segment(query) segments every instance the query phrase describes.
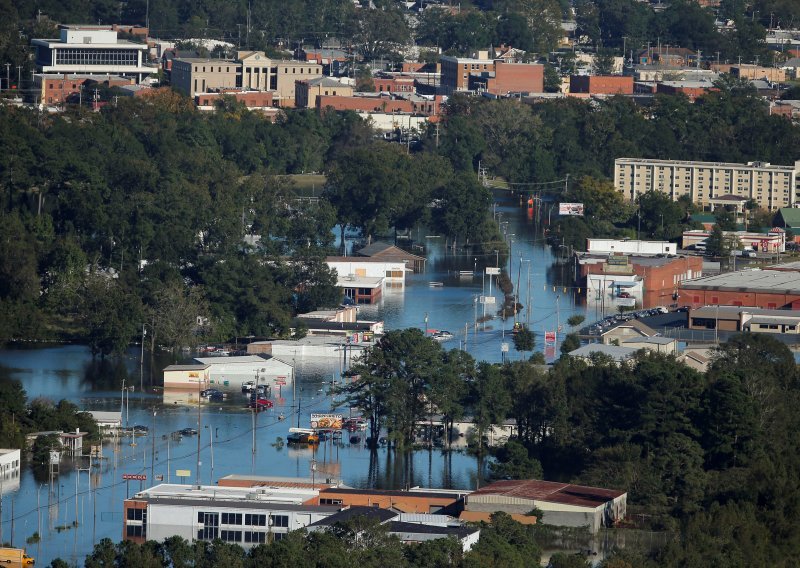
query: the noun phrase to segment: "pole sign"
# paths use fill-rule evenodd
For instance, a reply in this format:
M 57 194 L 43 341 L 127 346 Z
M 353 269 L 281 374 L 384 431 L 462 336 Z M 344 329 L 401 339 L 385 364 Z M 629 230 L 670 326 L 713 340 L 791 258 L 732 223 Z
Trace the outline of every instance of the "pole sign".
M 500 268 L 498 267 L 486 267 L 485 270 L 486 275 L 499 275 L 500 273 Z
M 559 203 L 559 215 L 564 216 L 584 216 L 584 203 Z
M 546 331 L 545 334 L 545 343 L 550 344 L 554 344 L 556 341 L 556 332 L 554 331 Z
M 187 470 L 180 469 L 176 470 L 176 477 L 182 477 L 180 478 L 186 477 L 190 477 L 191 475 L 191 470 Z
M 122 480 L 138 480 L 143 481 L 147 480 L 147 475 L 145 474 L 123 474 L 122 478 L 124 479 Z

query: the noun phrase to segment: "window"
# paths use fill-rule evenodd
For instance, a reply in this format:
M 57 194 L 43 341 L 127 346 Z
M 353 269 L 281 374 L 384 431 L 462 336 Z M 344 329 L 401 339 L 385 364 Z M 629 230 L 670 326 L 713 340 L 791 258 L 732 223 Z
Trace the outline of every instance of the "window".
M 248 531 L 244 531 L 244 543 L 266 543 L 266 534 L 268 534 L 264 532 Z
M 342 500 L 340 499 L 321 498 L 320 501 L 320 505 L 340 505 L 342 504 Z
M 288 515 L 272 515 L 272 526 L 277 527 L 289 527 L 289 519 Z
M 220 536 L 221 540 L 225 542 L 242 542 L 242 531 L 236 531 L 222 530 Z
M 276 541 L 284 539 L 287 536 L 286 533 L 275 533 L 273 536 L 274 540 Z
M 138 55 L 137 50 L 121 49 L 92 49 L 74 48 L 72 49 L 60 49 L 56 51 L 56 65 L 79 65 L 100 66 L 104 65 L 123 66 L 138 66 Z
M 126 528 L 126 537 L 144 537 L 144 527 L 141 525 L 127 525 Z
M 222 513 L 221 523 L 224 525 L 242 525 L 242 513 Z
M 245 525 L 250 526 L 267 526 L 266 514 L 245 514 Z
M 200 511 L 202 512 L 198 512 L 198 523 L 204 524 L 204 527 L 198 530 L 198 540 L 212 540 L 218 537 L 219 531 L 219 513 L 208 513 Z
M 144 509 L 140 509 L 128 508 L 127 511 L 127 520 L 136 520 L 140 521 L 144 519 L 143 518 Z

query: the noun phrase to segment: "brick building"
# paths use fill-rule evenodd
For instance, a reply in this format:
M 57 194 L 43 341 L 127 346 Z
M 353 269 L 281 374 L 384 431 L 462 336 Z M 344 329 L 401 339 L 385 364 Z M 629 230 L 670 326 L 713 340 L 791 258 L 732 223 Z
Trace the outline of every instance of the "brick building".
M 431 100 L 427 99 L 420 99 L 416 100 L 386 96 L 345 96 L 323 95 L 317 97 L 316 108 L 321 109 L 330 108 L 340 111 L 350 110 L 360 112 L 373 112 L 419 114 L 434 116 L 439 114 L 443 97 L 437 96 Z
M 489 59 L 487 52 L 480 52 L 478 58 L 465 58 L 446 56 L 441 57 L 441 89 L 443 94 L 451 94 L 458 91 L 481 90 L 499 95 L 511 92 L 540 92 L 544 90 L 543 85 L 544 67 L 539 64 L 510 63 L 500 60 Z
M 634 84 L 633 77 L 629 76 L 611 76 L 589 75 L 574 75 L 570 77 L 570 93 L 579 93 L 615 95 L 616 94 L 633 94 L 634 90 Z
M 713 90 L 717 90 L 711 82 L 703 81 L 664 81 L 657 84 L 656 92 L 671 95 L 683 94 L 693 101 L 697 98 L 704 95 Z
M 776 270 L 754 270 L 729 273 L 683 282 L 678 287 L 678 305 L 696 308 L 708 305 L 748 306 L 770 309 L 800 309 L 800 279 L 796 272 Z
M 544 91 L 544 69 L 542 65 L 534 64 L 514 63 L 498 60 L 494 62 L 494 72 L 483 73 L 470 76 L 469 85 L 471 90 L 491 93 L 497 95 L 502 95 L 521 92 L 540 93 Z
M 373 78 L 374 91 L 378 92 L 401 93 L 411 93 L 415 91 L 415 79 L 411 77 L 397 76 L 388 77 L 386 76 L 377 76 Z
M 616 282 L 620 282 L 623 290 L 628 290 L 637 297 L 640 293 L 643 305 L 653 306 L 673 303 L 673 298 L 678 292 L 680 284 L 685 281 L 702 276 L 702 258 L 695 256 L 649 256 L 584 254 L 578 258 L 577 285 L 588 290 L 590 279 L 596 280 L 602 276 L 604 289 L 613 289 Z M 626 286 L 630 282 L 637 282 L 639 286 L 633 287 Z
M 214 107 L 217 102 L 224 96 L 231 96 L 237 101 L 252 109 L 261 108 L 269 108 L 273 106 L 273 93 L 269 91 L 252 91 L 230 90 L 220 90 L 222 91 L 211 93 L 200 93 L 195 96 L 195 104 L 199 107 Z

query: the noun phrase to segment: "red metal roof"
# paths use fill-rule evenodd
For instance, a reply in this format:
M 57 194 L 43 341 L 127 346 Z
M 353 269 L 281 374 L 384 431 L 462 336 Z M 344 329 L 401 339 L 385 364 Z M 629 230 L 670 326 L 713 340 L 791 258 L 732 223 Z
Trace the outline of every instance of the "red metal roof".
M 507 480 L 495 482 L 472 493 L 468 498 L 484 495 L 494 495 L 582 506 L 596 507 L 624 494 L 626 492 L 611 489 L 607 489 L 538 480 Z

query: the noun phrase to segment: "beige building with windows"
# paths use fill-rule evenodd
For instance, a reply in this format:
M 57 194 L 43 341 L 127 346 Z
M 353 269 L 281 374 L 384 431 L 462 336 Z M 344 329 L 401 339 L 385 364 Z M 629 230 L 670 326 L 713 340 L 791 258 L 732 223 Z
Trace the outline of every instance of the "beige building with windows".
M 354 92 L 353 87 L 328 77 L 318 77 L 318 78 L 307 80 L 298 80 L 295 84 L 295 106 L 302 108 L 316 108 L 317 96 L 335 96 L 352 97 Z
M 274 106 L 289 107 L 295 106 L 295 81 L 322 77 L 322 67 L 318 63 L 288 60 L 272 60 L 262 52 L 239 51 L 235 60 L 221 60 L 197 58 L 173 59 L 171 81 L 175 89 L 189 96 L 226 89 L 241 89 L 245 91 L 272 91 Z
M 764 162 L 750 162 L 745 164 L 628 158 L 617 158 L 615 162 L 614 183 L 626 199 L 635 200 L 639 194 L 655 190 L 666 194 L 675 200 L 686 194 L 696 203 L 703 206 L 713 206 L 721 197 L 730 195 L 753 200 L 765 209 L 772 210 L 792 206 L 800 201 L 800 159 L 791 166 L 775 165 Z
M 192 97 L 198 93 L 203 93 L 218 89 L 226 89 L 239 87 L 238 80 L 241 64 L 235 61 L 203 58 L 186 58 L 184 59 L 174 59 L 172 64 L 171 83 L 174 88 L 184 94 Z
M 295 107 L 295 82 L 300 81 L 314 79 L 322 76 L 322 66 L 314 62 L 309 62 L 293 60 L 272 60 L 263 52 L 241 51 L 237 55 L 237 59 L 241 64 L 241 87 L 252 90 L 268 90 L 274 92 L 273 99 L 279 107 Z

